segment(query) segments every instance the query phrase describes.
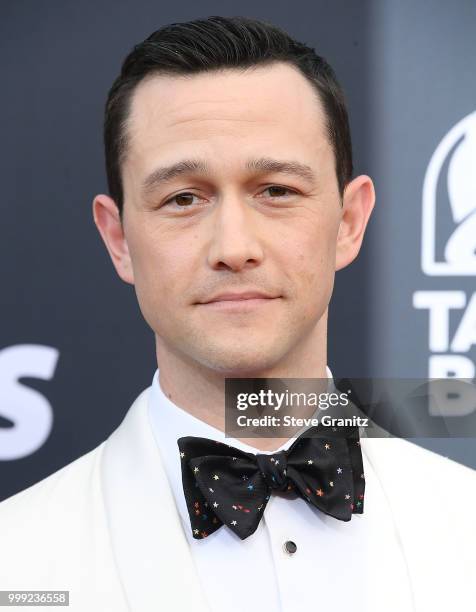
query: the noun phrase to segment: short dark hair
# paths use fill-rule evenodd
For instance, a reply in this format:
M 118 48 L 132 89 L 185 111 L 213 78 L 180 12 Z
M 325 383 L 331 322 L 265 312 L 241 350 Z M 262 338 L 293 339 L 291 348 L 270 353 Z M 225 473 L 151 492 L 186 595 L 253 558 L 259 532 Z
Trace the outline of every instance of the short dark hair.
M 140 81 L 151 74 L 188 75 L 228 68 L 245 68 L 283 62 L 296 67 L 316 89 L 325 111 L 327 134 L 335 156 L 335 166 L 339 192 L 342 197 L 346 185 L 351 179 L 353 170 L 351 141 L 348 117 L 343 92 L 330 65 L 311 48 L 291 38 L 285 31 L 269 23 L 243 17 L 230 17 L 212 16 L 206 19 L 168 25 L 159 29 L 133 48 L 122 64 L 121 71 L 110 89 L 105 107 L 104 138 L 107 177 L 110 196 L 117 204 L 122 221 L 124 198 L 121 167 L 126 155 L 128 142 L 127 125 L 133 93 Z

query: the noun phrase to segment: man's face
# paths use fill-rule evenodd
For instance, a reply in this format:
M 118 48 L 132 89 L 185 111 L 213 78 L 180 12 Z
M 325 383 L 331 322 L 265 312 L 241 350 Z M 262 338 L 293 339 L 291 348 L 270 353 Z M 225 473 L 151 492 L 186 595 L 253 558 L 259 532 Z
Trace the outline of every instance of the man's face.
M 298 71 L 285 63 L 245 71 L 231 70 L 187 77 L 154 76 L 142 82 L 135 91 L 130 115 L 128 153 L 123 165 L 124 196 L 124 233 L 131 261 L 131 277 L 126 281 L 134 283 L 142 314 L 155 333 L 159 346 L 181 358 L 227 374 L 254 371 L 286 364 L 299 349 L 316 341 L 319 320 L 327 313 L 336 267 L 336 241 L 342 213 L 335 170 L 334 155 L 325 132 L 325 118 L 314 89 Z M 205 303 L 218 294 L 252 291 L 263 292 L 269 299 Z M 198 167 L 175 173 L 172 177 L 146 181 L 157 169 L 171 166 L 192 159 Z M 281 169 L 274 162 L 289 164 Z

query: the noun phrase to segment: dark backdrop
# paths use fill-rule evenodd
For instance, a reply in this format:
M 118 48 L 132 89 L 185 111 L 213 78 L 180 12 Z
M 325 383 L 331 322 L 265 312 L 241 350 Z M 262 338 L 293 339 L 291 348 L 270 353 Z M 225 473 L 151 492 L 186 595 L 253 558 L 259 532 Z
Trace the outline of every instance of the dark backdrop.
M 430 356 L 428 311 L 413 307 L 413 293 L 418 290 L 463 290 L 469 301 L 475 274 L 433 278 L 422 271 L 420 259 L 422 187 L 427 166 L 441 138 L 460 120 L 476 110 L 475 62 L 476 48 L 474 3 L 365 1 L 274 1 L 229 3 L 204 0 L 197 7 L 183 0 L 168 2 L 101 0 L 97 2 L 3 0 L 0 5 L 1 96 L 0 117 L 2 125 L 0 255 L 2 282 L 0 300 L 0 501 L 37 481 L 98 445 L 119 423 L 135 397 L 150 384 L 156 367 L 153 337 L 139 310 L 133 288 L 119 280 L 93 223 L 91 207 L 94 194 L 106 191 L 102 138 L 102 112 L 107 92 L 132 46 L 164 24 L 213 15 L 243 15 L 272 21 L 325 56 L 335 69 L 348 97 L 357 172 L 369 173 L 375 180 L 378 199 L 360 256 L 348 269 L 338 272 L 330 310 L 328 362 L 335 376 L 428 376 Z M 476 468 L 473 439 L 418 441 Z M 464 357 L 473 363 L 475 357 L 469 349 Z

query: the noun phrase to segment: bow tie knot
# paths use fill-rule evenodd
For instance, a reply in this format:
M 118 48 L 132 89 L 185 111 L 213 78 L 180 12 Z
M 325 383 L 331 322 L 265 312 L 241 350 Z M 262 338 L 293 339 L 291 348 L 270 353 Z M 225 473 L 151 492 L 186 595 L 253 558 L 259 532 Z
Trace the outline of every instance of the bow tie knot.
M 281 451 L 272 455 L 262 454 L 257 454 L 256 459 L 259 469 L 267 485 L 271 489 L 282 491 L 287 490 L 291 480 L 287 476 L 287 455 L 286 451 Z

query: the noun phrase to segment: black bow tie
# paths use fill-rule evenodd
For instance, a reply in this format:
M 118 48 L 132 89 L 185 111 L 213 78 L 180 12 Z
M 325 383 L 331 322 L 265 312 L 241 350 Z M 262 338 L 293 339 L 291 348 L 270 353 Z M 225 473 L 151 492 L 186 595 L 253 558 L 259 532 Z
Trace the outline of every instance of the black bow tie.
M 322 430 L 316 438 L 318 426 L 307 430 L 296 439 L 289 449 L 272 454 L 248 453 L 221 442 L 199 437 L 182 437 L 177 440 L 180 452 L 183 488 L 191 523 L 192 532 L 194 539 L 203 539 L 225 524 L 243 540 L 255 532 L 264 511 L 272 490 L 292 491 L 323 512 L 342 521 L 350 521 L 353 514 L 363 514 L 363 507 L 365 483 L 358 427 L 346 428 L 346 437 L 323 437 Z

